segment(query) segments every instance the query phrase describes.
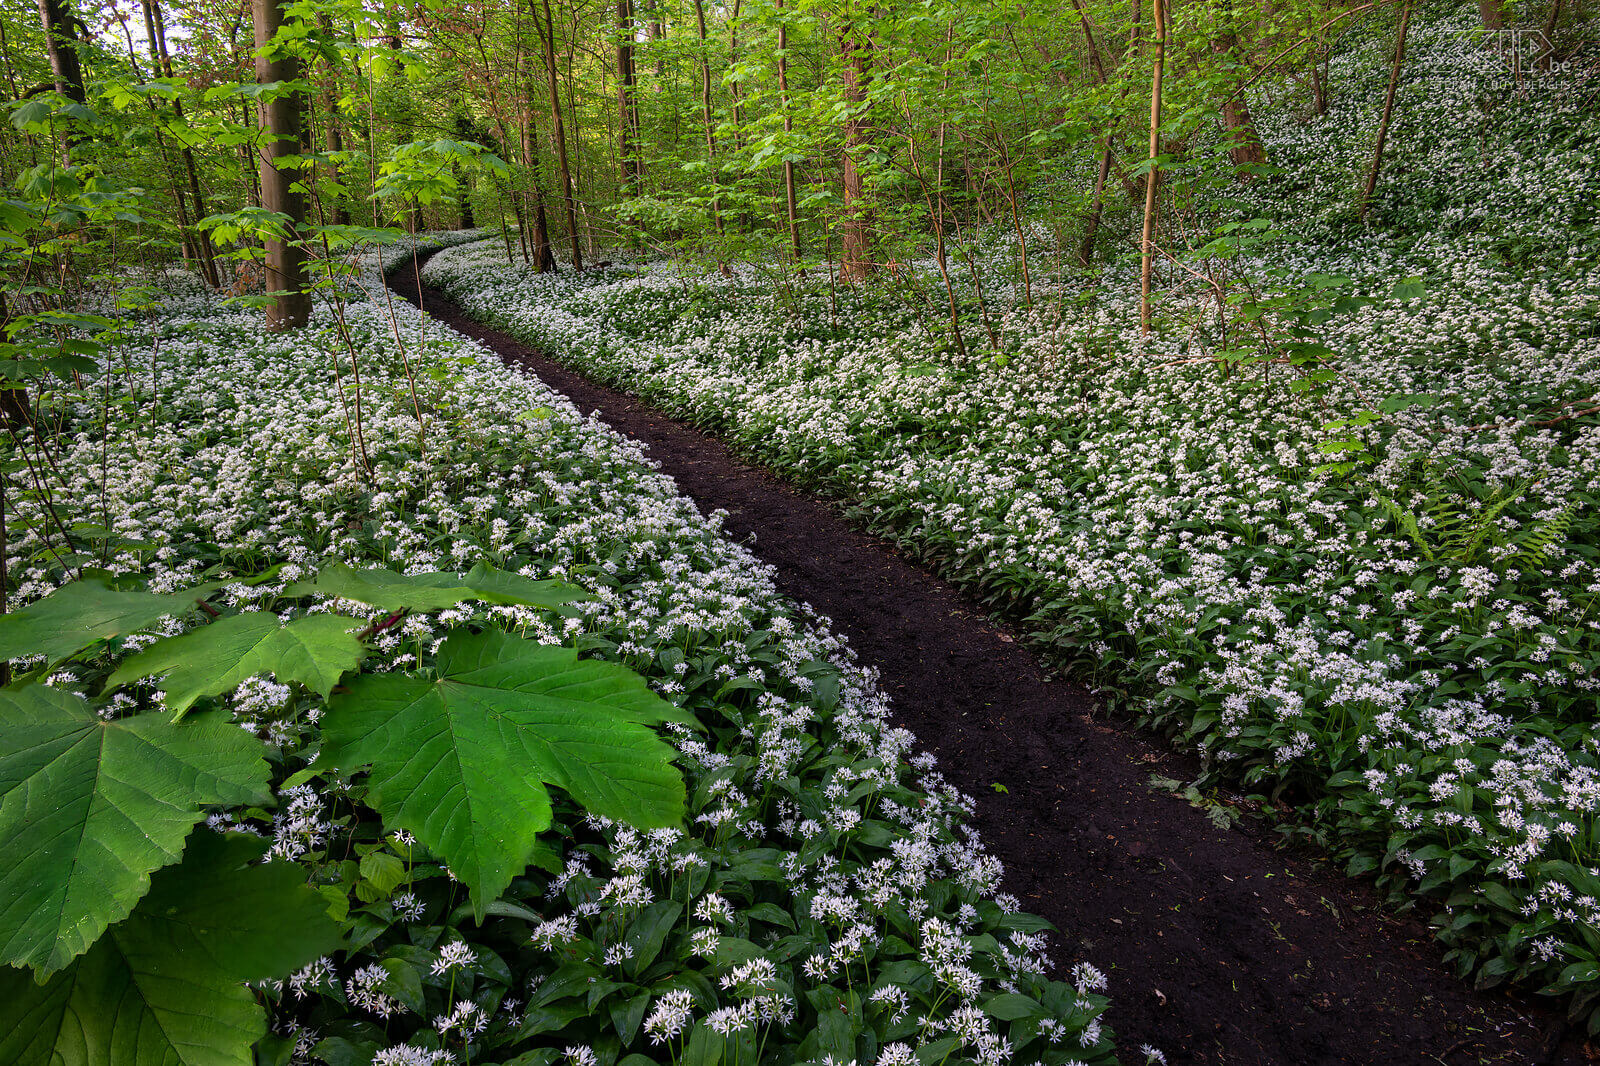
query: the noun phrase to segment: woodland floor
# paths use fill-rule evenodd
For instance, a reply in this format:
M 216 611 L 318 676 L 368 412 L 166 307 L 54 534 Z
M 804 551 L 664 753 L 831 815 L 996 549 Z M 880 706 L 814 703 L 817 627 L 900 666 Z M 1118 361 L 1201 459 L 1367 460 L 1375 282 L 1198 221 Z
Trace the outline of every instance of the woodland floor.
M 976 824 L 987 846 L 1006 866 L 1005 888 L 1064 931 L 1057 939 L 1058 965 L 1086 958 L 1110 975 L 1110 1023 L 1128 1062 L 1143 1062 L 1141 1042 L 1162 1048 L 1172 1064 L 1563 1064 L 1587 1061 L 1581 1040 L 1548 1010 L 1498 994 L 1478 994 L 1449 974 L 1423 920 L 1386 914 L 1370 886 L 1349 879 L 1312 853 L 1276 848 L 1269 833 L 1249 819 L 1220 830 L 1199 807 L 1149 786 L 1151 774 L 1188 781 L 1195 767 L 1106 715 L 1082 685 L 1059 679 L 1018 639 L 949 585 L 908 561 L 890 544 L 852 528 L 836 508 L 739 459 L 724 443 L 616 391 L 596 385 L 503 334 L 480 326 L 431 287 L 420 294 L 428 312 L 602 417 L 614 429 L 648 445 L 649 455 L 703 511 L 727 510 L 726 531 L 777 570 L 780 589 L 828 616 L 864 662 L 877 668 L 900 722 L 915 733 L 952 783 L 978 799 Z M 395 291 L 417 303 L 417 280 L 409 260 L 390 280 Z

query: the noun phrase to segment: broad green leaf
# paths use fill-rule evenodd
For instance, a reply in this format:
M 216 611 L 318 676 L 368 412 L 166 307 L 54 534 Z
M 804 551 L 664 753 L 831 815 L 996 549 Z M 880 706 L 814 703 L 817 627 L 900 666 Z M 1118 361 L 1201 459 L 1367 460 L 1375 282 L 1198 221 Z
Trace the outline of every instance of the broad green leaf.
M 536 581 L 479 563 L 465 577 L 448 571 L 403 575 L 380 569 L 356 570 L 342 564 L 329 565 L 312 580 L 297 583 L 284 591 L 287 596 L 300 596 L 317 593 L 374 605 L 390 611 L 407 610 L 433 611 L 448 608 L 467 599 L 502 605 L 520 605 L 549 608 L 592 598 L 590 592 L 559 581 Z
M 0 1060 L 15 1066 L 252 1066 L 251 1045 L 266 1032 L 265 1014 L 243 981 L 281 977 L 339 945 L 339 927 L 325 914 L 325 901 L 305 884 L 304 871 L 287 862 L 261 864 L 265 843 L 247 836 L 200 833 L 193 838 L 182 863 L 156 874 L 149 892 L 128 919 L 111 928 L 85 955 L 41 986 L 22 970 L 0 969 Z
M 108 688 L 158 674 L 164 675 L 161 685 L 167 707 L 180 717 L 198 698 L 230 691 L 251 676 L 272 672 L 279 682 L 298 682 L 325 697 L 344 674 L 359 667 L 367 649 L 353 632 L 361 623 L 336 615 L 309 615 L 282 625 L 276 615 L 268 612 L 252 612 L 224 618 L 175 637 L 166 638 L 124 661 L 106 682 Z
M 167 616 L 184 612 L 219 586 L 213 583 L 170 596 L 116 588 L 103 578 L 95 576 L 72 582 L 22 609 L 0 616 L 0 660 L 43 653 L 50 661 L 59 660 L 95 643 L 138 631 Z
M 51 688 L 29 685 L 0 691 L 0 962 L 54 972 L 90 947 L 109 925 L 127 916 L 147 888 L 151 872 L 179 860 L 186 838 L 209 804 L 270 804 L 264 748 L 255 738 L 222 719 L 203 718 L 177 725 L 156 714 L 103 722 L 81 698 Z
M 580 659 L 572 649 L 542 645 L 494 630 L 476 635 L 458 631 L 438 651 L 438 680 L 391 674 L 361 676 L 333 698 L 323 719 L 323 761 L 346 771 L 370 765 L 369 800 L 382 814 L 387 829 L 409 829 L 469 887 L 476 917 L 525 868 L 538 834 L 552 823 L 548 785 L 560 786 L 590 811 L 643 827 L 679 824 L 684 810 L 684 785 L 672 762 L 674 751 L 650 728 L 659 722 L 690 719 L 650 691 L 641 677 L 617 664 Z

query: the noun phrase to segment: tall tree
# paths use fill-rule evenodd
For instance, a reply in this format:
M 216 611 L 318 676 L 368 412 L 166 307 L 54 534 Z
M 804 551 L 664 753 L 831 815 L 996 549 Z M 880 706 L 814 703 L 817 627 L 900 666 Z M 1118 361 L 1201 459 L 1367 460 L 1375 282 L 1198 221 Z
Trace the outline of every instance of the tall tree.
M 841 275 L 848 280 L 857 281 L 870 277 L 876 271 L 873 256 L 873 221 L 865 196 L 862 161 L 872 147 L 867 114 L 867 88 L 871 70 L 868 43 L 858 32 L 855 20 L 848 16 L 838 29 L 842 64 L 841 83 L 844 108 L 844 145 L 841 159 L 843 210 L 839 226 L 841 237 Z
M 1252 170 L 1242 168 L 1266 163 L 1266 151 L 1254 126 L 1242 87 L 1230 93 L 1221 104 L 1221 117 L 1227 136 L 1226 140 L 1229 156 L 1241 179 L 1247 180 L 1255 175 Z M 1238 38 L 1231 24 L 1226 24 L 1211 39 L 1212 52 L 1232 70 L 1243 66 Z M 1222 17 L 1231 22 L 1233 15 L 1231 3 L 1224 6 Z
M 557 155 L 559 179 L 561 183 L 573 265 L 574 270 L 582 270 L 583 264 L 571 170 L 560 96 L 554 37 L 553 19 L 549 0 L 542 0 L 544 19 L 543 43 L 552 119 L 551 135 Z
M 782 8 L 782 0 L 774 0 L 778 20 L 777 39 L 777 71 L 784 132 L 787 138 L 793 134 L 793 118 L 789 93 L 788 64 L 788 28 Z M 792 145 L 786 145 L 783 162 L 786 209 L 786 220 L 792 258 L 799 261 L 801 249 L 797 215 L 796 176 Z
M 62 95 L 80 104 L 86 101 L 77 41 L 84 24 L 70 6 L 70 0 L 37 0 L 45 37 L 47 50 L 56 88 Z
M 1142 335 L 1148 335 L 1151 323 L 1151 296 L 1157 216 L 1157 193 L 1159 178 L 1160 127 L 1162 118 L 1162 100 L 1167 40 L 1166 0 L 1152 0 L 1151 7 L 1154 25 L 1149 136 L 1149 153 L 1141 246 L 1141 292 L 1140 315 Z
M 1409 1 L 1403 6 L 1396 37 L 1395 47 L 1382 115 L 1367 179 L 1360 202 L 1359 216 L 1362 221 L 1366 219 L 1371 200 L 1374 194 L 1379 176 L 1388 132 L 1390 125 L 1398 82 L 1403 65 L 1407 32 L 1412 6 Z
M 142 4 L 152 61 L 164 76 L 170 79 L 174 78 L 174 70 L 167 44 L 164 20 L 158 0 L 142 0 Z M 186 141 L 180 146 L 180 156 L 183 163 L 194 208 L 194 216 L 197 222 L 208 214 L 205 198 L 200 185 L 198 170 L 193 150 Z M 195 240 L 204 279 L 213 288 L 220 286 L 220 277 L 210 242 L 203 235 L 196 233 Z M 182 99 L 175 97 L 173 101 L 174 114 L 181 122 L 185 116 Z
M 633 47 L 635 28 L 632 0 L 617 0 L 616 8 L 617 32 L 616 61 L 617 71 L 619 123 L 618 148 L 622 196 L 633 194 L 639 177 L 638 138 L 638 114 L 634 99 L 636 76 Z
M 296 170 L 287 160 L 299 156 L 302 132 L 301 98 L 298 92 L 277 90 L 264 100 L 259 111 L 263 131 L 258 149 L 262 207 L 287 217 L 285 234 L 266 240 L 265 285 L 272 298 L 265 315 L 269 330 L 299 329 L 310 317 L 311 299 L 306 287 L 306 256 L 298 240 L 305 221 L 304 195 L 296 186 Z M 285 23 L 289 0 L 253 0 L 257 82 L 262 85 L 293 82 L 299 77 L 299 62 L 275 39 Z

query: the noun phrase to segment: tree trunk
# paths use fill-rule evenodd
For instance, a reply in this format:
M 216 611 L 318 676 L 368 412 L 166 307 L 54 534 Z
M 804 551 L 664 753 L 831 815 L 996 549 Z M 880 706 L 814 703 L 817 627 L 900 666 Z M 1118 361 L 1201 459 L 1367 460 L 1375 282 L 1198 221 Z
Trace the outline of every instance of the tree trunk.
M 1226 131 L 1229 157 L 1235 168 L 1264 165 L 1267 160 L 1265 150 L 1255 128 L 1242 91 L 1235 91 L 1223 102 L 1221 116 Z M 1212 41 L 1212 53 L 1236 63 L 1239 52 L 1238 40 L 1232 30 L 1217 34 Z M 1248 180 L 1256 176 L 1252 171 L 1236 171 L 1236 176 L 1243 180 Z
M 1090 212 L 1085 231 L 1079 250 L 1079 260 L 1081 265 L 1086 268 L 1092 265 L 1103 209 L 1105 186 L 1112 163 L 1112 152 L 1107 138 L 1102 149 Z
M 636 75 L 634 59 L 633 37 L 635 32 L 632 0 L 617 0 L 617 22 L 618 40 L 616 52 L 617 67 L 619 120 L 618 151 L 621 180 L 621 195 L 625 197 L 633 194 L 639 178 L 639 160 L 635 151 L 638 143 L 637 114 L 634 99 Z
M 700 50 L 702 124 L 707 152 L 707 163 L 713 190 L 711 205 L 715 229 L 720 238 L 725 232 L 720 203 L 720 180 L 718 172 L 714 117 L 712 103 L 712 79 L 709 58 L 709 42 L 703 0 L 694 0 Z M 720 247 L 717 252 L 719 271 L 726 277 L 730 272 Z
M 1505 6 L 1505 0 L 1478 0 L 1478 7 L 1482 24 L 1485 30 L 1497 34 L 1505 30 L 1508 24 Z
M 167 78 L 175 77 L 166 39 L 163 15 L 158 0 L 142 0 L 152 59 Z M 186 143 L 181 146 L 180 153 L 185 169 L 196 222 L 206 217 L 208 212 L 199 181 L 197 166 L 192 149 Z M 220 275 L 209 239 L 197 229 L 195 239 L 200 258 L 203 277 L 212 288 L 220 286 Z M 174 98 L 173 105 L 175 114 L 180 120 L 185 117 L 181 98 Z
M 783 126 L 786 137 L 792 135 L 793 121 L 790 106 L 787 57 L 788 40 L 786 23 L 782 11 L 782 0 L 775 0 L 778 23 L 778 42 L 777 69 L 783 118 Z M 786 218 L 790 241 L 792 259 L 798 261 L 802 253 L 798 228 L 795 168 L 786 145 L 784 168 L 784 178 L 786 205 Z
M 846 110 L 842 159 L 843 213 L 839 226 L 841 233 L 841 274 L 848 281 L 860 281 L 870 277 L 875 270 L 872 254 L 872 216 L 864 201 L 865 191 L 859 159 L 871 146 L 870 132 L 864 111 L 869 70 L 867 53 L 863 42 L 857 38 L 854 24 L 846 22 L 839 30 L 843 97 Z
M 734 80 L 729 83 L 731 101 L 734 144 L 736 150 L 742 148 L 742 130 L 743 122 L 741 89 L 738 81 Z M 728 20 L 729 32 L 729 70 L 737 69 L 739 61 L 738 23 L 743 0 L 733 0 L 733 6 Z
M 1377 184 L 1388 131 L 1391 119 L 1398 80 L 1402 69 L 1408 24 L 1412 5 L 1408 3 L 1403 7 L 1397 32 L 1395 51 L 1386 93 L 1384 108 L 1378 131 L 1373 157 L 1359 209 L 1359 219 L 1364 222 Z
M 265 131 L 258 150 L 262 207 L 288 216 L 288 239 L 267 239 L 264 286 L 274 295 L 265 315 L 269 330 L 295 329 L 305 325 L 310 315 L 311 301 L 306 288 L 305 252 L 297 243 L 305 218 L 304 195 L 294 187 L 298 171 L 277 166 L 279 158 L 299 155 L 301 144 L 301 101 L 297 93 L 284 93 L 261 105 L 261 123 Z M 268 48 L 284 21 L 284 0 L 253 0 L 255 39 L 258 53 Z M 257 83 L 289 82 L 299 78 L 298 63 L 292 56 L 271 53 L 256 56 Z
M 471 179 L 470 175 L 464 174 L 458 166 L 455 173 L 461 188 L 459 207 L 459 228 L 465 230 L 474 229 L 476 225 L 472 198 Z M 457 139 L 476 141 L 480 139 L 472 124 L 464 114 L 456 114 L 454 122 L 454 129 Z
M 337 109 L 337 73 L 330 64 L 327 74 L 328 79 L 322 94 L 322 106 L 327 116 L 325 135 L 326 150 L 330 153 L 342 153 L 344 149 L 343 133 Z M 329 220 L 335 225 L 347 225 L 349 220 L 342 193 L 343 176 L 339 163 L 329 163 L 326 173 L 333 187 Z M 333 34 L 331 19 L 325 12 L 319 18 L 324 34 L 331 38 Z
M 554 28 L 549 0 L 542 0 L 545 23 L 544 28 L 544 53 L 548 79 L 552 118 L 552 139 L 556 148 L 559 176 L 561 183 L 570 243 L 570 250 L 574 270 L 582 270 L 582 255 L 563 118 L 560 100 L 559 84 L 554 45 Z
M 1111 140 L 1108 134 L 1102 141 L 1102 146 L 1090 211 L 1079 250 L 1079 259 L 1082 266 L 1086 268 L 1091 265 L 1103 211 L 1105 186 L 1113 160 Z M 1107 79 L 1103 62 L 1088 15 L 1079 0 L 1072 0 L 1073 6 L 1080 19 L 1091 63 L 1098 84 L 1105 84 Z
M 70 0 L 37 0 L 56 90 L 66 97 L 80 104 L 86 103 L 77 45 L 78 35 L 75 31 L 83 25 L 80 18 L 69 7 Z
M 533 196 L 525 209 L 529 250 L 535 271 L 541 273 L 556 270 L 556 266 L 549 237 L 547 211 L 539 174 L 538 146 L 530 115 L 524 112 L 521 127 L 521 145 L 522 161 Z
M 1141 302 L 1140 306 L 1141 334 L 1147 336 L 1151 326 L 1151 294 L 1157 215 L 1157 194 L 1159 171 L 1156 162 L 1160 147 L 1159 138 L 1167 31 L 1165 0 L 1152 0 L 1151 8 L 1154 33 L 1152 44 L 1153 48 L 1149 148 L 1149 167 L 1146 177 L 1146 189 L 1141 247 Z

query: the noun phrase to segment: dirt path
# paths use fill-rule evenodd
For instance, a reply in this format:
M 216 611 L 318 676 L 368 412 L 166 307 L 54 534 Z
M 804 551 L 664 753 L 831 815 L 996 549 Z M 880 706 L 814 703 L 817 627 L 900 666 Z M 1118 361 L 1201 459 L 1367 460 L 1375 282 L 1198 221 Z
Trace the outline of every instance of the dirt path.
M 899 719 L 937 756 L 948 778 L 979 800 L 977 827 L 1006 868 L 1006 888 L 1064 931 L 1060 962 L 1086 957 L 1110 974 L 1109 1020 L 1134 1063 L 1142 1041 L 1162 1048 L 1171 1063 L 1289 1066 L 1301 1064 L 1579 1063 L 1580 1043 L 1549 1013 L 1471 991 L 1447 972 L 1423 922 L 1383 916 L 1374 894 L 1311 856 L 1284 853 L 1247 830 L 1219 830 L 1201 810 L 1147 785 L 1152 772 L 1187 780 L 1184 761 L 1096 714 L 1095 700 L 1078 684 L 1050 679 L 1038 659 L 949 585 L 906 561 L 891 545 L 851 528 L 835 509 L 739 459 L 725 444 L 615 391 L 596 385 L 499 332 L 477 325 L 438 292 L 423 292 L 427 312 L 482 343 L 638 441 L 703 511 L 727 509 L 726 531 L 778 569 L 781 590 L 827 614 L 865 662 L 878 668 Z M 409 261 L 391 283 L 414 304 L 418 295 Z

